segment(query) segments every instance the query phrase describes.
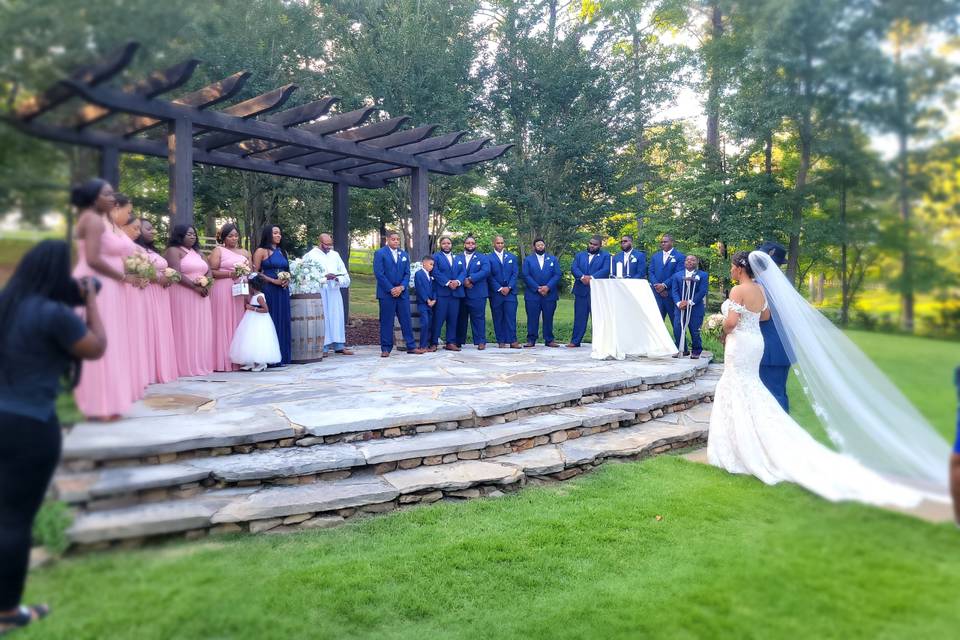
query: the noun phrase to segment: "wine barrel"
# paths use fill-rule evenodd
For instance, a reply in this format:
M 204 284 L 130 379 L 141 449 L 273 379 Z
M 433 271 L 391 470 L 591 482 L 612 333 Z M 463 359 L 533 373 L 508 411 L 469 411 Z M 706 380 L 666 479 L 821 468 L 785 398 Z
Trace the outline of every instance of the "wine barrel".
M 421 326 L 420 321 L 420 314 L 417 305 L 415 294 L 415 289 L 411 287 L 409 290 L 410 302 L 411 322 L 415 344 L 419 345 L 420 331 Z M 402 351 L 406 351 L 406 344 L 398 321 L 395 317 L 394 322 L 394 344 L 397 349 Z
M 293 294 L 291 298 L 291 358 L 293 363 L 305 363 L 321 361 L 323 357 L 324 333 L 324 316 L 321 294 Z

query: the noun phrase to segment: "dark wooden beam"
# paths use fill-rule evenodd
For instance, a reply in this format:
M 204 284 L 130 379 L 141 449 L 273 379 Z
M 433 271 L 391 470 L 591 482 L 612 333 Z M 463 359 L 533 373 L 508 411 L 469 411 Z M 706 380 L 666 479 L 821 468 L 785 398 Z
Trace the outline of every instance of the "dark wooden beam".
M 109 54 L 100 62 L 80 68 L 70 74 L 69 78 L 75 82 L 91 86 L 95 86 L 116 75 L 129 64 L 140 44 L 136 42 L 129 42 Z M 58 83 L 45 92 L 26 101 L 16 108 L 16 116 L 24 122 L 28 122 L 71 98 L 75 93 L 69 85 Z
M 453 164 L 458 164 L 462 167 L 466 167 L 471 165 L 496 159 L 505 154 L 514 144 L 506 144 L 496 146 L 485 148 L 469 155 L 458 157 L 452 160 Z
M 411 169 L 404 167 L 397 168 L 361 176 L 369 180 L 385 181 L 407 176 L 411 174 Z
M 374 139 L 368 140 L 362 144 L 382 148 L 392 148 L 413 142 L 421 140 L 427 137 L 436 129 L 438 125 L 426 125 Z M 373 164 L 370 160 L 351 158 L 315 164 L 311 162 L 305 166 L 318 166 L 333 171 L 338 171 Z
M 431 138 L 412 144 L 408 144 L 393 148 L 394 151 L 416 155 L 436 150 L 447 148 L 457 143 L 468 132 L 464 131 L 459 131 Z
M 182 86 L 191 76 L 199 64 L 198 60 L 190 59 L 161 71 L 154 71 L 146 78 L 132 85 L 125 87 L 122 91 L 151 98 Z M 115 113 L 96 105 L 88 104 L 79 110 L 70 122 L 70 126 L 80 129 L 91 125 Z
M 344 156 L 340 154 L 327 152 L 308 152 L 307 154 L 278 161 L 287 164 L 305 166 L 316 165 L 331 161 L 344 159 Z M 291 153 L 293 149 L 289 149 Z
M 458 144 L 439 150 L 421 154 L 421 157 L 440 160 L 468 155 L 477 152 L 489 142 L 492 138 L 482 138 Z
M 119 149 L 115 146 L 100 147 L 100 177 L 105 180 L 113 186 L 115 190 L 119 190 L 120 170 Z
M 240 118 L 249 118 L 273 110 L 282 106 L 299 87 L 295 84 L 289 84 L 225 108 L 220 112 Z
M 410 196 L 414 254 L 411 260 L 416 262 L 429 251 L 430 244 L 429 239 L 429 211 L 428 190 L 429 172 L 423 168 L 417 167 L 412 170 L 410 184 Z
M 351 129 L 330 137 L 339 139 L 350 140 L 356 142 L 363 142 L 388 136 L 398 129 L 403 123 L 409 120 L 409 116 L 400 116 L 362 127 Z M 301 165 L 310 166 L 320 163 L 310 161 L 309 165 L 305 162 L 294 162 Z M 343 159 L 342 156 L 336 156 L 339 162 L 343 162 L 349 160 L 356 160 L 356 158 Z M 322 162 L 328 162 L 328 159 Z
M 339 97 L 329 96 L 306 104 L 291 108 L 264 118 L 261 121 L 286 127 L 295 126 L 318 118 L 326 114 L 333 105 L 341 99 Z M 220 132 L 203 137 L 199 144 L 203 149 L 210 150 L 222 147 L 242 141 L 245 137 L 234 134 Z
M 167 146 L 168 150 L 169 184 L 169 200 L 171 224 L 189 224 L 194 222 L 193 204 L 194 205 L 192 176 L 193 164 L 193 131 L 192 124 L 188 119 L 183 118 L 172 121 L 168 126 Z
M 239 92 L 252 74 L 244 71 L 232 75 L 222 80 L 180 97 L 168 103 L 160 102 L 142 98 L 146 102 L 153 104 L 163 104 L 204 109 L 231 98 Z M 142 114 L 133 119 L 131 123 L 118 133 L 128 137 L 149 129 L 161 122 L 163 118 L 156 118 Z M 116 110 L 128 110 L 123 107 L 124 102 L 142 97 L 120 93 L 120 96 L 126 96 L 128 100 L 120 100 Z M 188 113 L 178 112 L 172 119 L 188 115 Z
M 353 128 L 361 124 L 369 118 L 377 109 L 369 107 L 337 115 L 308 125 L 300 127 L 296 130 L 323 136 Z M 310 153 L 312 149 L 304 149 L 287 145 L 280 145 L 262 140 L 255 140 L 243 144 L 245 149 L 241 152 L 248 154 L 263 153 L 261 158 L 276 162 L 286 161 L 292 158 Z M 224 151 L 231 151 L 229 148 Z
M 358 168 L 354 169 L 348 172 L 357 175 L 364 175 L 377 173 L 398 168 L 395 164 L 389 163 L 374 163 Z
M 349 193 L 349 186 L 340 182 L 332 186 L 333 222 L 333 230 L 334 248 L 340 255 L 345 265 L 349 265 L 350 241 L 348 227 Z M 344 288 L 340 290 L 343 297 L 344 319 L 345 324 L 349 322 L 349 288 Z

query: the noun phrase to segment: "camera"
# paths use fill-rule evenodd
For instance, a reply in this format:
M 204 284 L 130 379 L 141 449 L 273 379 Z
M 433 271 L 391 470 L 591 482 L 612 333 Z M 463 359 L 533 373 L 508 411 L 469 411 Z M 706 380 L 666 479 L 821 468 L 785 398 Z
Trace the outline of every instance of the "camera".
M 103 286 L 101 282 L 98 278 L 91 276 L 76 279 L 73 278 L 71 290 L 69 293 L 67 303 L 71 306 L 83 306 L 85 302 L 84 290 L 91 285 L 98 294 Z

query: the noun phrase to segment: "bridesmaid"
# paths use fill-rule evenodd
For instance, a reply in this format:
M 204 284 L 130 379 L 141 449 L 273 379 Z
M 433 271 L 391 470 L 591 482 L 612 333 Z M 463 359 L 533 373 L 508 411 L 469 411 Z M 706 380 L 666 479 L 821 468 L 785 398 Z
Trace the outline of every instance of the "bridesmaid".
M 282 235 L 280 227 L 275 225 L 265 225 L 262 230 L 259 244 L 253 256 L 253 270 L 260 273 L 264 282 L 262 292 L 266 297 L 269 312 L 275 326 L 280 346 L 281 358 L 280 366 L 291 362 L 291 311 L 290 306 L 289 281 L 282 281 L 277 278 L 278 272 L 289 272 L 289 262 L 281 245 Z
M 176 345 L 174 338 L 169 287 L 173 283 L 163 274 L 168 265 L 167 260 L 160 254 L 155 245 L 156 230 L 148 220 L 139 218 L 140 233 L 136 243 L 142 247 L 156 270 L 157 275 L 145 291 L 149 310 L 143 332 L 148 341 L 148 348 L 152 353 L 153 368 L 150 372 L 150 383 L 164 383 L 176 380 L 178 376 L 178 369 L 176 357 Z
M 249 252 L 239 247 L 240 235 L 237 226 L 232 223 L 227 223 L 221 229 L 218 235 L 220 243 L 209 256 L 209 263 L 215 281 L 210 295 L 212 308 L 214 367 L 214 371 L 231 371 L 240 368 L 232 363 L 229 354 L 234 334 L 244 314 L 245 308 L 245 296 L 232 296 L 232 285 L 242 281 L 234 278 L 234 269 L 238 264 L 245 263 L 249 268 L 252 262 Z
M 141 398 L 150 381 L 150 372 L 154 369 L 153 354 L 149 347 L 151 338 L 140 335 L 146 327 L 147 317 L 149 313 L 146 290 L 150 280 L 136 278 L 133 286 L 128 286 L 123 288 L 124 304 L 127 312 L 129 331 L 129 354 L 132 370 L 135 396 L 134 400 Z M 114 223 L 123 233 L 122 239 L 126 246 L 125 257 L 144 253 L 143 249 L 134 241 L 140 236 L 140 227 L 138 219 L 132 213 L 133 209 L 131 199 L 118 191 L 115 195 L 115 207 L 112 213 Z
M 71 203 L 79 209 L 75 233 L 78 261 L 73 273 L 76 278 L 92 276 L 99 280 L 102 287 L 97 300 L 107 340 L 106 351 L 101 359 L 85 363 L 80 380 L 74 391 L 77 408 L 90 420 L 111 420 L 119 418 L 129 410 L 134 400 L 130 362 L 128 351 L 130 324 L 124 310 L 124 289 L 136 279 L 123 273 L 127 247 L 119 230 L 115 229 L 111 216 L 115 206 L 114 191 L 111 185 L 102 179 L 91 179 L 71 191 Z
M 198 234 L 192 225 L 178 224 L 173 229 L 165 255 L 168 265 L 183 274 L 181 281 L 170 289 L 173 332 L 176 348 L 179 376 L 196 376 L 210 374 L 213 370 L 213 326 L 209 290 L 199 286 L 196 282 L 202 276 L 212 278 L 209 267 L 198 248 Z

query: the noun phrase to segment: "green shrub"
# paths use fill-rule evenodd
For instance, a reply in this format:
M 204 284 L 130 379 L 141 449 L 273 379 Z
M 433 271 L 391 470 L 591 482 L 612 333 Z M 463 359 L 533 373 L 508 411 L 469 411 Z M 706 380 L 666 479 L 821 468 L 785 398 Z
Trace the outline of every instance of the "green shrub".
M 32 538 L 35 544 L 43 545 L 51 554 L 58 556 L 63 554 L 70 545 L 67 532 L 72 523 L 73 517 L 66 503 L 59 501 L 48 500 L 44 502 L 34 522 Z

